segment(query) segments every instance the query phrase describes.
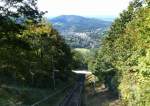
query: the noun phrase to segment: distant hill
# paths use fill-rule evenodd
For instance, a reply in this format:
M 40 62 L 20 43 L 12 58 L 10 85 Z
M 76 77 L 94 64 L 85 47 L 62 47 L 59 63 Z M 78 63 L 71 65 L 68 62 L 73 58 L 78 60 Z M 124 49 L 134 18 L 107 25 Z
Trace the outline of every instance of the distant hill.
M 111 24 L 111 22 L 93 18 L 88 18 L 80 16 L 72 15 L 62 15 L 49 20 L 53 25 L 53 27 L 57 29 L 70 45 L 71 47 L 76 48 L 92 48 L 98 46 L 99 41 L 98 40 L 99 38 L 105 30 L 107 30 Z
M 61 15 L 63 16 L 59 16 L 50 20 L 53 23 L 54 27 L 60 31 L 69 30 L 77 32 L 89 31 L 94 30 L 101 28 L 105 28 L 110 25 L 111 22 L 101 20 L 93 18 L 87 18 L 79 16 L 71 15 Z

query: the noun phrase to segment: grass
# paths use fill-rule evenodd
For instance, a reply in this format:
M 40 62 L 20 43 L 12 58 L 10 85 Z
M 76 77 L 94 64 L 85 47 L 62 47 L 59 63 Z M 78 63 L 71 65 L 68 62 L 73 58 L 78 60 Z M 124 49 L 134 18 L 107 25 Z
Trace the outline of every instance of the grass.
M 54 104 L 57 104 L 59 100 L 60 102 L 61 100 L 64 96 L 65 95 L 67 90 L 63 91 L 63 92 L 56 95 L 55 95 L 54 94 L 59 91 L 63 89 L 66 85 L 67 86 L 69 85 L 64 83 L 65 84 L 61 85 L 62 86 L 54 90 L 50 89 L 41 89 L 25 87 L 14 86 L 2 85 L 0 88 L 0 106 L 30 106 L 36 102 L 46 97 L 46 96 L 53 95 L 54 97 L 49 98 L 48 101 L 45 102 L 44 105 L 40 104 L 40 106 L 57 106 Z M 53 104 L 55 105 L 52 105 Z
M 73 50 L 81 52 L 83 54 L 85 54 L 90 53 L 90 49 L 82 48 L 76 48 Z
M 63 92 L 56 95 L 50 98 L 46 101 L 40 104 L 40 106 L 59 106 L 59 105 L 63 100 L 66 94 L 67 92 L 68 94 L 68 90 L 69 88 L 63 91 Z

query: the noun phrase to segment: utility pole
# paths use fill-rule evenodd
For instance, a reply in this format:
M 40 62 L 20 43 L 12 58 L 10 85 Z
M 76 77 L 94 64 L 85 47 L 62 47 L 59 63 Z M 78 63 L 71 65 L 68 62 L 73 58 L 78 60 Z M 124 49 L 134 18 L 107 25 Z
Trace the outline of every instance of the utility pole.
M 94 85 L 94 93 L 96 93 L 96 79 L 94 75 L 94 83 L 93 81 Z
M 55 71 L 53 69 L 53 87 L 55 91 Z
M 54 64 L 53 55 L 52 57 L 52 69 L 53 73 L 52 71 L 53 84 L 53 88 L 55 91 L 55 75 Z

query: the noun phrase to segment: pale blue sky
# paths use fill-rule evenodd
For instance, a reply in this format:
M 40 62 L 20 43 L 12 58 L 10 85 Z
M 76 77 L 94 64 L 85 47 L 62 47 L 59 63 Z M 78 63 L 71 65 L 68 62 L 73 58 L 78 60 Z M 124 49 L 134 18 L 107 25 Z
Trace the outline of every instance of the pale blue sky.
M 93 17 L 102 16 L 111 16 L 115 17 L 118 16 L 121 11 L 127 8 L 128 5 L 130 0 L 38 0 L 38 6 L 40 10 L 44 11 L 48 11 L 48 14 L 47 12 L 46 16 L 51 17 L 62 15 L 77 15 Z

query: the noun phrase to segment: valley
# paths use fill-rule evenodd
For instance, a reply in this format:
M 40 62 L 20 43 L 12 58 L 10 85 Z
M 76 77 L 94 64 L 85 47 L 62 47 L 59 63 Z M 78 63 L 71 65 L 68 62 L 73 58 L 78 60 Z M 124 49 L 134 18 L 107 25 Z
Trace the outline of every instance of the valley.
M 80 16 L 72 15 L 61 15 L 63 16 L 59 16 L 48 20 L 52 23 L 52 24 L 54 28 L 58 30 L 60 34 L 72 48 L 98 48 L 100 43 L 100 39 L 104 36 L 105 36 L 106 31 L 108 30 L 112 22 L 110 21 L 105 21 L 100 19 L 92 18 L 88 18 Z
M 36 0 L 0 0 L 0 106 L 150 106 L 150 36 L 150 1 L 148 0 L 103 0 L 68 0 L 70 1 L 62 0 L 50 0 L 46 1 Z M 105 15 L 110 16 L 114 13 L 116 18 L 111 21 L 111 17 L 101 18 L 90 18 L 98 16 L 103 13 Z M 53 15 L 57 17 L 49 18 L 46 11 L 39 10 L 39 1 L 43 8 L 47 8 L 51 17 Z M 87 14 L 91 14 L 89 19 Z M 73 13 L 76 15 L 68 15 Z M 64 13 L 67 15 L 60 15 Z

